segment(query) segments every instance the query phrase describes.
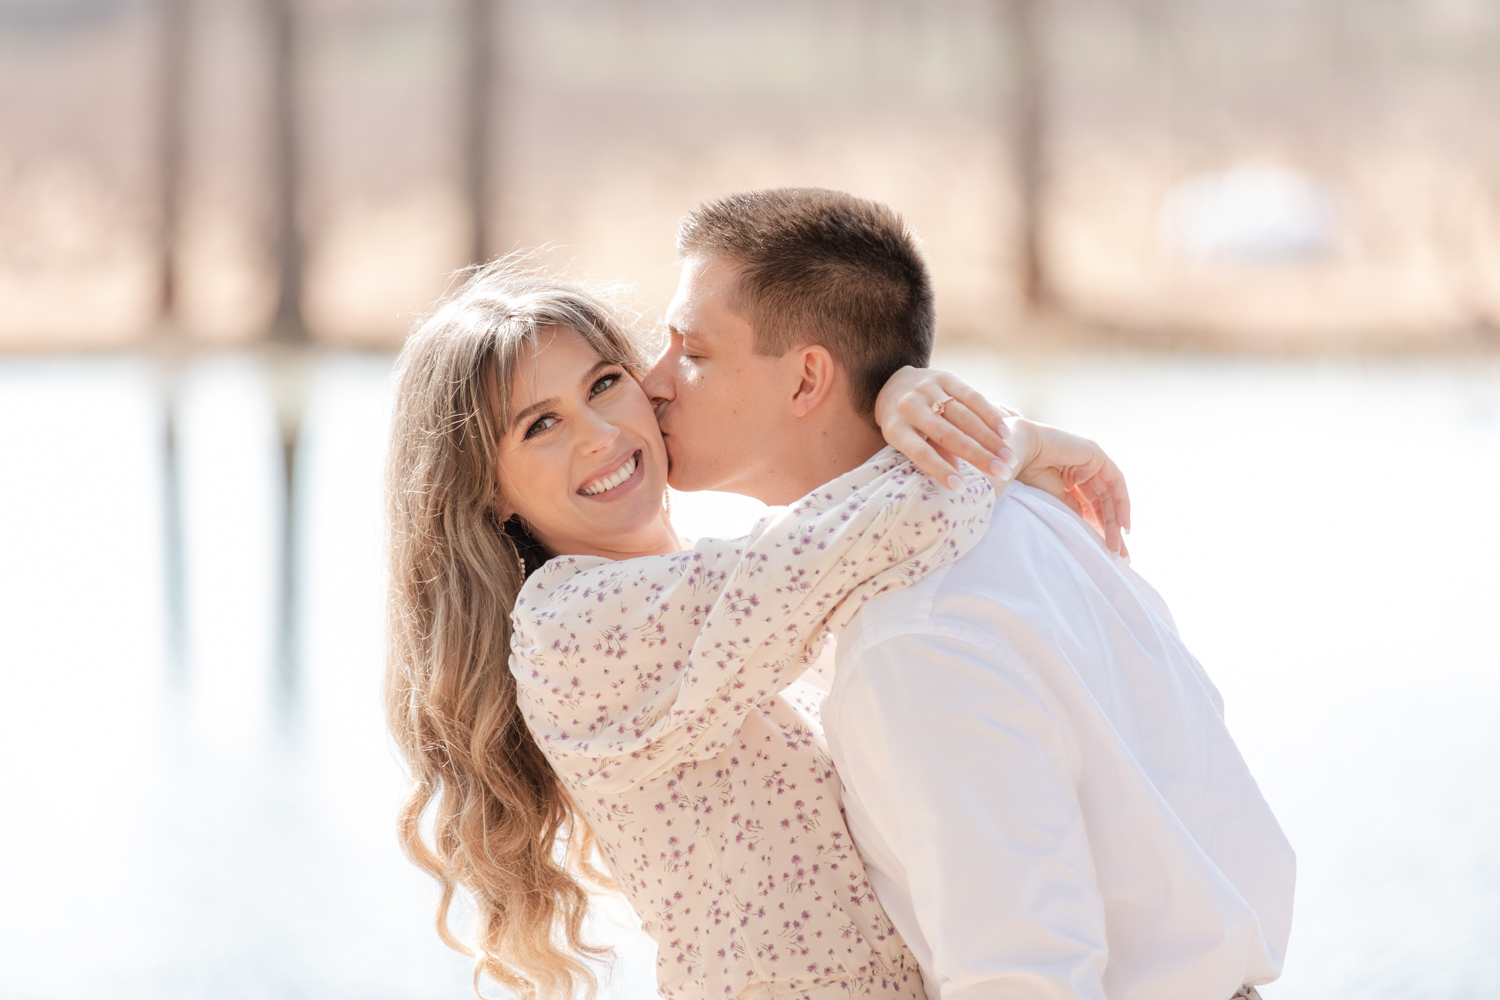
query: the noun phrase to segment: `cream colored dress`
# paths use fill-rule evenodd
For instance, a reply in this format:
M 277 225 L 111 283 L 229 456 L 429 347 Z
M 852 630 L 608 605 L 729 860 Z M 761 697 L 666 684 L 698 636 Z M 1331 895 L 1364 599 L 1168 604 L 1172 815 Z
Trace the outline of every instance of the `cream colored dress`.
M 826 635 L 839 630 L 869 598 L 907 585 L 960 557 L 983 536 L 994 497 L 989 483 L 968 468 L 963 492 L 947 491 L 891 449 L 763 521 L 743 540 L 704 539 L 684 552 L 617 562 L 590 556 L 557 557 L 531 576 L 517 600 L 511 664 L 526 721 L 593 828 L 612 874 L 657 943 L 660 992 L 671 1000 L 863 997 L 920 1000 L 924 995 L 917 964 L 874 897 L 840 809 L 839 786 L 816 720 L 783 693 L 816 658 Z

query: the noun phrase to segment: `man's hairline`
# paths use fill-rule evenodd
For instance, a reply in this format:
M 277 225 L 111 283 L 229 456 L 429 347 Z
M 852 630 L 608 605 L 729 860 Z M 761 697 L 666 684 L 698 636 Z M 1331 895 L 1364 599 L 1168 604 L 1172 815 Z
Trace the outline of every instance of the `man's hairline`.
M 838 358 L 827 344 L 810 335 L 802 335 L 797 342 L 778 353 L 772 353 L 762 347 L 770 339 L 760 336 L 758 320 L 745 309 L 741 281 L 749 263 L 726 252 L 692 251 L 680 255 L 679 259 L 685 267 L 699 261 L 706 266 L 716 262 L 723 263 L 733 269 L 733 281 L 724 298 L 725 307 L 738 318 L 744 320 L 751 328 L 751 353 L 760 357 L 781 358 L 792 352 L 815 346 L 827 351 L 836 366 L 848 373 L 848 365 Z M 684 336 L 693 335 L 695 331 L 681 331 Z

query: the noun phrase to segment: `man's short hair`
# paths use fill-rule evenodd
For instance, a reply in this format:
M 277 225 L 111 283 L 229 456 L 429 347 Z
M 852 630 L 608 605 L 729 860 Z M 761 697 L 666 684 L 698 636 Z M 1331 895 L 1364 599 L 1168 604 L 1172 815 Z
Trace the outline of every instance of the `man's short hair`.
M 677 250 L 680 258 L 721 258 L 740 266 L 739 284 L 728 304 L 753 324 L 755 353 L 775 357 L 806 344 L 821 344 L 850 374 L 852 404 L 861 414 L 872 415 L 876 397 L 888 378 L 903 365 L 926 367 L 932 348 L 935 324 L 932 286 L 916 237 L 899 215 L 887 206 L 841 192 L 812 188 L 783 188 L 735 194 L 697 206 L 678 225 Z

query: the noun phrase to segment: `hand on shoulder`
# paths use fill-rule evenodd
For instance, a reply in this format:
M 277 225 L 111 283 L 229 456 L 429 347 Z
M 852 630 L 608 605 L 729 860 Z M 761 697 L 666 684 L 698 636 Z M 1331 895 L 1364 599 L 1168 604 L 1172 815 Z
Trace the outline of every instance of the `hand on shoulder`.
M 1022 417 L 1017 411 L 990 403 L 983 395 L 949 372 L 905 366 L 892 375 L 876 400 L 875 417 L 887 442 L 910 458 L 918 468 L 954 489 L 960 488 L 959 460 L 965 461 L 1003 483 L 1013 477 L 1064 501 L 1100 533 L 1111 553 L 1128 554 L 1121 535 L 1130 527 L 1130 500 L 1123 473 L 1095 441 Z

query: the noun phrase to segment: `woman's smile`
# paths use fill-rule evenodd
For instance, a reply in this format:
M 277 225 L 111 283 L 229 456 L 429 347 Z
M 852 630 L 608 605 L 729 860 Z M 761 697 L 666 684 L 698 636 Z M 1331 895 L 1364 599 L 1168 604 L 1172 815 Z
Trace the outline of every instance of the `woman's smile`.
M 642 459 L 642 453 L 639 449 L 630 453 L 607 473 L 591 479 L 576 491 L 581 495 L 593 499 L 608 501 L 617 499 L 634 490 L 644 478 L 644 469 Z

